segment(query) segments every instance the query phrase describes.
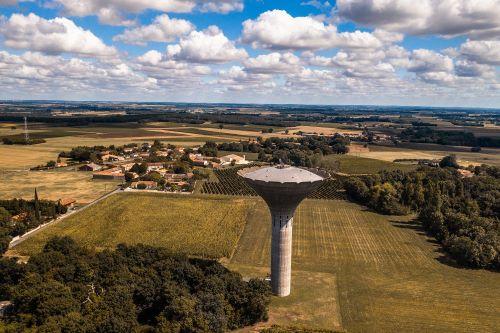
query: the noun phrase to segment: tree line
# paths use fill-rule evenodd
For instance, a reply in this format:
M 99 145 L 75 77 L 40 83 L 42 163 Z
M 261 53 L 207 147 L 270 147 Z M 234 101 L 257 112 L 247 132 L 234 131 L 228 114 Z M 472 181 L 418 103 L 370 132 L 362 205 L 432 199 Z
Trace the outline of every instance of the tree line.
M 5 258 L 0 260 L 0 299 L 10 299 L 12 305 L 7 309 L 4 319 L 10 331 L 66 332 L 224 332 L 267 320 L 270 297 L 270 289 L 267 282 L 255 279 L 245 282 L 240 274 L 230 271 L 216 261 L 173 255 L 164 249 L 143 245 L 118 245 L 116 249 L 99 252 L 80 247 L 69 237 L 55 237 L 46 244 L 42 252 L 31 257 L 26 265 Z
M 500 138 L 492 137 L 476 137 L 472 132 L 460 131 L 453 131 L 437 130 L 433 128 L 425 126 L 420 126 L 416 127 L 411 127 L 402 131 L 399 136 L 401 140 L 420 143 L 433 143 L 445 145 L 454 145 L 476 147 L 491 147 L 500 148 Z

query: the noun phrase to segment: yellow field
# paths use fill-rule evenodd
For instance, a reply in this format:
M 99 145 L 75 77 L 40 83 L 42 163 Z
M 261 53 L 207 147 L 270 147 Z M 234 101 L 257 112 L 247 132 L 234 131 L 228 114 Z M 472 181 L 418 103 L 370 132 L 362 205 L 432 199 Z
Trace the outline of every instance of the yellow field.
M 488 164 L 500 166 L 500 149 L 487 149 L 492 153 L 477 153 L 441 150 L 424 150 L 390 147 L 378 147 L 370 146 L 370 151 L 366 152 L 354 153 L 355 156 L 375 159 L 392 162 L 396 159 L 440 159 L 452 153 L 456 155 L 460 164 L 464 166 L 473 165 Z
M 80 204 L 92 201 L 116 188 L 120 181 L 96 180 L 92 180 L 92 174 L 88 172 L 66 171 L 16 171 L 0 170 L 0 176 L 2 180 L 0 183 L 0 199 L 22 198 L 27 199 L 33 199 L 34 191 L 36 186 L 40 199 L 53 200 L 57 200 L 61 198 L 73 198 Z

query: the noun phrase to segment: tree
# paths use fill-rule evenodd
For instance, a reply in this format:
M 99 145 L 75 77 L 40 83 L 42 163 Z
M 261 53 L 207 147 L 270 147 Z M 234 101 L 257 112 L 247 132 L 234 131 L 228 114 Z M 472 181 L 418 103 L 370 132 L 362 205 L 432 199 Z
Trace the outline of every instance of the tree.
M 34 202 L 35 218 L 38 223 L 42 222 L 41 221 L 40 203 L 39 200 L 37 192 L 37 189 L 35 188 L 34 198 Z
M 459 168 L 459 164 L 458 164 L 456 155 L 452 154 L 447 156 L 446 156 L 441 160 L 439 164 L 441 168 L 449 167 L 457 169 Z
M 132 172 L 136 173 L 140 175 L 142 175 L 146 173 L 148 169 L 147 163 L 143 163 L 139 164 L 140 163 L 135 163 L 130 170 L 130 172 Z
M 10 212 L 3 207 L 0 207 L 0 228 L 3 227 L 7 227 L 11 220 L 11 216 Z

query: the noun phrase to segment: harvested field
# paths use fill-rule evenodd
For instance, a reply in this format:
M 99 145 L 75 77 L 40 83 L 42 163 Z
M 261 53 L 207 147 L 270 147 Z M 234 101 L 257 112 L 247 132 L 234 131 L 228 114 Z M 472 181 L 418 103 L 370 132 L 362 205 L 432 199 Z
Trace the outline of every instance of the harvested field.
M 52 171 L 4 171 L 0 170 L 0 176 L 2 180 L 0 183 L 0 198 L 5 199 L 17 198 L 32 199 L 34 194 L 35 186 L 41 199 L 56 200 L 62 198 L 73 198 L 80 204 L 92 201 L 116 188 L 120 181 L 96 180 L 92 180 L 92 174 L 87 172 L 67 171 L 62 170 Z

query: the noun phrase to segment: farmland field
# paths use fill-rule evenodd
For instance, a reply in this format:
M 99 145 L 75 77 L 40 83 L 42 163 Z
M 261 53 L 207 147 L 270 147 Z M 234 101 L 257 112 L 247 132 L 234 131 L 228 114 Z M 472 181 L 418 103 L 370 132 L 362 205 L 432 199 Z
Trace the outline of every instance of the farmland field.
M 339 172 L 347 174 L 370 174 L 377 173 L 381 171 L 387 171 L 400 170 L 407 171 L 415 169 L 417 167 L 413 165 L 395 163 L 371 158 L 367 158 L 350 155 L 331 154 L 331 155 L 324 156 L 320 162 L 320 167 L 325 168 L 331 168 L 338 169 Z
M 438 246 L 434 244 L 407 218 L 386 217 L 368 211 L 357 205 L 342 201 L 306 200 L 297 210 L 294 221 L 292 298 L 274 299 L 270 310 L 272 322 L 284 325 L 303 325 L 316 328 L 342 328 L 350 332 L 494 332 L 500 324 L 497 310 L 500 306 L 500 299 L 492 296 L 500 293 L 500 276 L 494 272 L 455 268 L 443 262 Z M 229 266 L 251 276 L 261 276 L 268 273 L 270 238 L 269 214 L 264 205 L 256 205 Z M 312 293 L 316 296 L 312 300 L 305 298 Z
M 418 225 L 413 224 L 410 217 L 400 218 L 383 216 L 369 211 L 360 206 L 341 200 L 307 200 L 298 207 L 294 221 L 292 296 L 285 298 L 273 298 L 270 311 L 270 322 L 285 325 L 294 325 L 318 328 L 343 329 L 349 332 L 494 332 L 500 324 L 497 311 L 500 306 L 500 300 L 492 296 L 500 293 L 500 276 L 494 272 L 456 268 L 446 262 L 439 251 L 439 247 L 423 234 Z M 138 194 L 119 194 L 52 226 L 17 246 L 14 250 L 26 255 L 39 250 L 50 235 L 70 235 L 85 245 L 101 247 L 113 246 L 120 242 L 143 243 L 165 246 L 173 251 L 215 257 L 232 256 L 227 267 L 237 270 L 245 276 L 265 277 L 269 272 L 270 218 L 265 204 L 256 198 Z
M 41 199 L 52 200 L 68 197 L 75 199 L 79 203 L 87 203 L 115 189 L 117 185 L 121 183 L 120 181 L 106 180 L 93 180 L 91 173 L 83 172 L 61 170 L 53 171 L 22 171 L 0 170 L 0 176 L 2 180 L 0 183 L 0 199 L 6 199 L 17 198 L 32 199 L 35 187 L 37 188 L 38 194 Z
M 255 205 L 255 201 L 239 199 L 232 200 L 225 198 L 195 197 L 191 196 L 147 193 L 137 194 L 122 193 L 112 196 L 85 210 L 49 227 L 44 231 L 17 246 L 14 250 L 23 255 L 28 255 L 40 250 L 45 242 L 53 235 L 69 235 L 83 245 L 100 248 L 113 247 L 120 243 L 142 243 L 155 246 L 162 246 L 174 252 L 218 258 L 231 256 L 245 223 L 249 209 Z

